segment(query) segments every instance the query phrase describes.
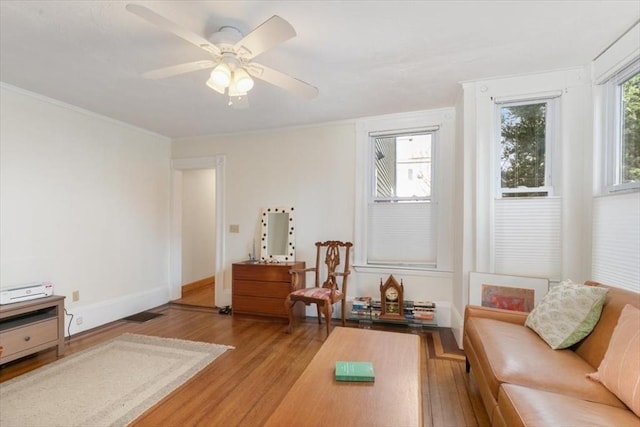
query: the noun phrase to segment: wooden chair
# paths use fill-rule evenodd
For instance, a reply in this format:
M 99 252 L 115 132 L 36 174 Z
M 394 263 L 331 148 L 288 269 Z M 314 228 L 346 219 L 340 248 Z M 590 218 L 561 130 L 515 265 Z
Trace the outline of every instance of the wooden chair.
M 347 281 L 350 271 L 349 265 L 350 261 L 350 249 L 354 245 L 350 242 L 332 241 L 315 242 L 317 250 L 316 262 L 315 267 L 298 270 L 290 270 L 291 278 L 291 293 L 285 298 L 285 307 L 288 312 L 289 322 L 287 332 L 290 333 L 294 320 L 292 308 L 298 302 L 304 302 L 305 305 L 316 304 L 319 324 L 321 324 L 321 313 L 324 313 L 328 337 L 330 330 L 330 324 L 334 303 L 342 301 L 342 325 L 345 326 Z M 307 272 L 315 272 L 315 279 L 313 287 L 300 288 Z M 321 275 L 325 271 L 326 278 L 321 284 Z M 344 260 L 342 272 L 337 271 L 341 265 L 341 260 Z

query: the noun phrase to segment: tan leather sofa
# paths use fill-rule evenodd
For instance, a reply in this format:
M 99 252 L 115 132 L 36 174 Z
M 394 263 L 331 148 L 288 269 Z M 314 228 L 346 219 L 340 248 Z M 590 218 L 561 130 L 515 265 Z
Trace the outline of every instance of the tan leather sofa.
M 467 371 L 471 370 L 479 389 L 485 407 L 493 426 L 515 427 L 520 426 L 640 426 L 640 419 L 613 394 L 599 383 L 588 379 L 585 375 L 596 371 L 608 347 L 609 341 L 623 307 L 628 303 L 640 308 L 640 294 L 619 288 L 610 287 L 600 319 L 592 332 L 580 342 L 566 350 L 553 350 L 533 331 L 524 325 L 527 313 L 467 305 L 465 312 L 463 344 L 467 359 Z M 589 285 L 606 286 L 595 282 L 584 282 Z

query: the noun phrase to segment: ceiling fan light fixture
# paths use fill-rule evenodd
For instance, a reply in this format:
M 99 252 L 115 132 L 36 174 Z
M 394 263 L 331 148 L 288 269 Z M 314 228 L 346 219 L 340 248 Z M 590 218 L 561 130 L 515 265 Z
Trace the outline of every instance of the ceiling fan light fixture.
M 237 68 L 233 74 L 233 84 L 238 92 L 242 92 L 245 93 L 252 89 L 254 85 L 254 81 L 249 75 L 243 68 Z
M 208 87 L 223 95 L 225 94 L 225 89 L 226 87 L 217 83 L 211 77 L 207 80 L 206 84 Z
M 228 95 L 230 98 L 237 97 L 242 97 L 247 95 L 247 91 L 241 91 L 233 84 L 229 86 L 228 91 Z
M 214 82 L 218 85 L 226 88 L 230 84 L 231 80 L 231 71 L 229 67 L 226 63 L 221 63 L 215 67 L 212 71 L 210 75 L 210 80 Z

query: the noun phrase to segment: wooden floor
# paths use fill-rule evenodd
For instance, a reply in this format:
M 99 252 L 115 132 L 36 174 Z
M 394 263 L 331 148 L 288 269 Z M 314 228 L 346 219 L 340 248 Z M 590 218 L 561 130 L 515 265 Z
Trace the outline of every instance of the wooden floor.
M 210 285 L 197 287 L 186 290 L 186 286 L 183 287 L 181 298 L 173 301 L 173 303 L 186 305 L 215 308 L 215 288 L 214 283 Z
M 152 310 L 164 315 L 143 323 L 138 323 L 121 320 L 72 337 L 67 344 L 65 357 L 126 332 L 231 345 L 236 348 L 226 352 L 184 385 L 133 422 L 133 426 L 259 426 L 265 422 L 321 346 L 325 337 L 325 327 L 318 325 L 317 319 L 309 319 L 296 324 L 291 335 L 285 332 L 285 324 L 218 314 L 217 309 L 171 304 Z M 478 392 L 464 368 L 464 361 L 428 357 L 425 335 L 422 335 L 422 381 L 424 426 L 489 426 L 488 417 L 481 404 Z M 0 383 L 55 360 L 55 350 L 50 350 L 0 367 Z M 406 328 L 393 327 L 384 329 L 405 332 Z

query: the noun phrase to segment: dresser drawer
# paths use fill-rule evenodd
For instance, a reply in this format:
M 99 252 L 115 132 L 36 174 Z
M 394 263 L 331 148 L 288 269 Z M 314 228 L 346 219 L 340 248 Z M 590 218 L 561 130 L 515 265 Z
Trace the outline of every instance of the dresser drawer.
M 17 353 L 48 343 L 55 343 L 58 339 L 58 318 L 54 318 L 34 323 L 21 327 L 0 332 L 0 342 L 4 348 L 3 350 L 2 357 L 5 358 Z
M 233 280 L 255 280 L 266 281 L 287 282 L 291 282 L 291 276 L 288 270 L 304 268 L 304 263 L 297 263 L 295 264 L 288 263 L 284 264 L 234 264 L 232 268 Z
M 258 281 L 234 280 L 232 285 L 233 289 L 232 291 L 233 295 L 253 296 L 266 297 L 271 297 L 284 299 L 290 292 L 290 284 L 287 282 L 268 282 Z
M 253 297 L 237 295 L 233 295 L 232 302 L 233 312 L 240 314 L 252 314 L 273 316 L 282 317 L 288 317 L 288 313 L 285 309 L 284 303 L 284 299 L 260 297 Z

